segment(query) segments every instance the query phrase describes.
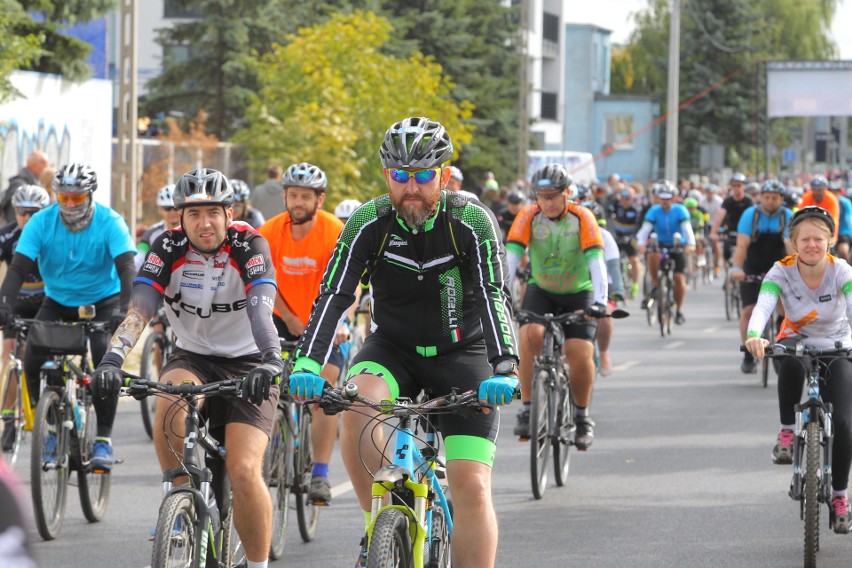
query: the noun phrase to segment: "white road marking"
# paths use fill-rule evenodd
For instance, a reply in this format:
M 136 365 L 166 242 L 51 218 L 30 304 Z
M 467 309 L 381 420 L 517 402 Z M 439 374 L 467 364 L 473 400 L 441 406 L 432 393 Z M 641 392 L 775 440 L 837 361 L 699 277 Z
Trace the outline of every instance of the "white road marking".
M 680 347 L 684 345 L 686 341 L 679 340 L 667 344 L 662 348 L 667 349 L 675 349 Z
M 352 481 L 348 481 L 337 485 L 331 488 L 331 493 L 332 497 L 336 497 L 343 494 L 353 490 L 353 486 L 351 482 Z
M 716 326 L 712 326 L 707 328 L 706 328 L 702 331 L 705 333 L 714 333 L 718 331 L 720 327 Z
M 627 361 L 618 365 L 613 366 L 612 369 L 614 371 L 623 371 L 631 368 L 640 364 L 640 361 L 635 361 Z

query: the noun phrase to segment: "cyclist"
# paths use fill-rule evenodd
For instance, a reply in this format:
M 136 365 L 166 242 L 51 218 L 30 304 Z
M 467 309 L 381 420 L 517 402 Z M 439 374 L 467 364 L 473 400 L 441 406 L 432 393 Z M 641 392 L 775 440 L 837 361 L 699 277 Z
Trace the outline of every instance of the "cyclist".
M 682 311 L 687 289 L 685 274 L 686 255 L 692 253 L 695 243 L 695 239 L 690 222 L 690 215 L 685 206 L 673 202 L 679 191 L 669 180 L 660 180 L 652 186 L 652 193 L 659 199 L 659 203 L 651 207 L 646 214 L 642 226 L 637 234 L 637 252 L 645 252 L 647 242 L 651 232 L 655 232 L 660 246 L 666 248 L 673 247 L 675 233 L 681 233 L 683 250 L 670 250 L 668 256 L 674 260 L 674 283 L 673 287 L 674 297 L 677 308 L 675 320 L 676 325 L 685 323 L 685 317 Z M 648 251 L 646 265 L 654 288 L 658 283 L 658 273 L 661 255 L 659 251 Z M 642 303 L 647 310 L 648 297 Z
M 836 181 L 831 181 L 828 186 L 829 190 L 838 199 L 839 205 L 839 215 L 838 236 L 835 248 L 837 255 L 848 262 L 850 259 L 850 243 L 852 243 L 852 201 L 843 194 L 842 186 Z
M 263 214 L 257 209 L 250 206 L 250 202 L 251 190 L 247 183 L 238 179 L 230 179 L 234 192 L 234 198 L 233 209 L 234 221 L 243 221 L 258 230 L 265 222 Z
M 739 220 L 743 212 L 753 205 L 753 200 L 745 194 L 746 178 L 744 174 L 734 173 L 731 179 L 731 194 L 723 201 L 722 205 L 715 214 L 710 231 L 710 238 L 713 245 L 716 261 L 714 273 L 719 276 L 722 258 L 727 262 L 731 257 L 733 247 L 736 240 L 736 232 Z M 719 230 L 724 226 L 727 236 L 724 241 L 724 247 L 720 242 Z
M 700 207 L 698 199 L 694 196 L 690 196 L 684 199 L 683 203 L 690 215 L 690 222 L 696 241 L 696 267 L 700 267 L 704 266 L 704 236 L 706 228 L 707 212 Z M 691 193 L 698 190 L 690 190 Z
M 518 189 L 513 189 L 507 194 L 505 203 L 498 207 L 495 212 L 503 237 L 504 244 L 511 227 L 516 217 L 524 205 L 526 200 L 523 194 Z
M 298 163 L 287 168 L 282 177 L 286 210 L 263 225 L 260 231 L 269 243 L 278 287 L 273 318 L 279 336 L 292 341 L 297 340 L 305 330 L 314 300 L 323 278 L 323 272 L 337 245 L 343 223 L 332 214 L 321 209 L 327 195 L 328 180 L 322 169 L 309 163 Z M 337 431 L 337 416 L 316 412 L 313 417 L 311 432 L 313 444 L 313 468 L 309 497 L 316 505 L 330 505 L 332 497 L 328 474 L 328 467 L 334 447 Z M 339 344 L 348 340 L 348 328 L 341 325 L 327 362 L 321 372 L 322 377 L 336 385 L 344 360 Z
M 49 205 L 49 196 L 46 190 L 37 185 L 24 185 L 15 190 L 11 201 L 16 221 L 0 229 L 0 262 L 5 262 L 8 266 L 12 262 L 15 250 L 23 228 L 35 213 Z M 25 277 L 23 286 L 14 306 L 14 316 L 30 319 L 35 316 L 44 298 L 44 284 L 36 262 L 32 271 Z M 14 444 L 16 431 L 13 425 L 16 385 L 9 385 L 6 397 L 2 402 L 3 433 L 2 438 L 2 451 L 12 451 Z M 15 333 L 8 329 L 3 332 L 3 363 L 11 358 L 15 350 Z
M 339 318 L 350 305 L 366 268 L 373 289 L 373 330 L 353 360 L 347 377 L 366 397 L 379 400 L 404 396 L 413 398 L 423 388 L 440 395 L 456 387 L 463 391 L 476 388 L 482 402 L 494 405 L 509 404 L 517 386 L 517 356 L 506 270 L 499 228 L 492 212 L 479 201 L 442 190 L 451 173 L 443 164 L 453 156 L 453 145 L 443 125 L 424 117 L 410 117 L 388 128 L 379 151 L 389 192 L 366 203 L 347 222 L 334 255 L 325 272 L 320 293 L 299 346 L 290 385 L 290 393 L 307 400 L 321 393 L 327 382 L 317 375 L 330 349 Z M 454 503 L 453 564 L 460 566 L 494 566 L 497 544 L 497 523 L 491 497 L 491 475 L 500 412 L 463 416 L 452 414 L 440 417 L 438 424 L 445 440 L 448 480 Z M 370 519 L 372 478 L 365 468 L 376 472 L 380 463 L 383 434 L 379 428 L 361 440 L 360 435 L 371 419 L 359 412 L 345 412 L 342 417 L 341 450 L 365 519 Z M 365 540 L 358 562 L 363 563 Z
M 161 188 L 158 192 L 156 198 L 156 205 L 158 206 L 162 220 L 152 225 L 145 230 L 137 245 L 137 252 L 135 258 L 135 267 L 137 271 L 141 268 L 143 262 L 150 248 L 152 242 L 164 231 L 168 229 L 179 225 L 179 214 L 174 206 L 173 197 L 174 185 L 170 184 Z
M 642 213 L 639 206 L 635 202 L 635 189 L 629 186 L 619 191 L 617 200 L 613 202 L 608 211 L 611 222 L 609 226 L 618 245 L 619 250 L 624 252 L 630 264 L 630 276 L 632 283 L 629 293 L 631 298 L 635 298 L 638 293 L 640 278 L 640 261 L 633 245 L 633 241 L 641 223 Z
M 115 400 L 123 380 L 120 369 L 154 312 L 161 296 L 165 299 L 167 318 L 176 337 L 176 348 L 161 371 L 160 381 L 178 384 L 189 381 L 197 384 L 243 376 L 242 399 L 217 397 L 205 402 L 212 428 L 223 428 L 228 452 L 225 461 L 232 488 L 234 520 L 250 566 L 266 567 L 271 533 L 272 508 L 268 490 L 262 474 L 262 464 L 278 399 L 278 389 L 271 381 L 285 369 L 278 339 L 271 317 L 276 285 L 268 246 L 264 238 L 245 224 L 232 222 L 233 189 L 225 176 L 217 170 L 200 168 L 182 175 L 176 186 L 173 200 L 180 213 L 180 227 L 167 231 L 155 240 L 133 285 L 131 308 L 110 342 L 110 351 L 103 357 L 94 374 L 93 389 L 97 399 Z M 168 428 L 154 429 L 155 448 L 163 471 L 180 466 L 172 448 L 181 447 L 185 410 L 173 408 L 174 397 L 162 397 L 156 407 L 156 424 L 169 424 Z
M 779 299 L 783 305 L 786 316 L 779 334 L 779 342 L 793 347 L 798 341 L 815 348 L 834 348 L 837 341 L 847 348 L 852 347 L 849 322 L 852 315 L 852 268 L 844 261 L 829 254 L 828 250 L 835 233 L 834 221 L 829 213 L 818 207 L 810 206 L 800 210 L 792 217 L 789 227 L 791 245 L 795 253 L 775 263 L 764 278 L 758 299 L 748 324 L 746 348 L 758 360 L 762 359 L 767 342 L 760 336 Z M 850 531 L 849 506 L 847 490 L 852 452 L 852 362 L 844 358 L 832 360 L 823 370 L 825 381 L 821 390 L 822 398 L 833 405 L 832 421 L 834 429 L 831 481 L 833 490 L 830 508 L 830 522 L 836 533 L 846 534 Z M 781 359 L 778 369 L 778 394 L 781 426 L 772 455 L 775 464 L 791 464 L 795 425 L 795 407 L 801 400 L 804 377 L 802 364 L 792 357 Z
M 775 262 L 794 252 L 789 241 L 789 223 L 793 213 L 783 205 L 783 197 L 786 192 L 785 186 L 775 178 L 765 181 L 761 189 L 759 204 L 748 208 L 740 218 L 736 246 L 732 260 L 732 280 L 741 282 L 740 286 L 742 305 L 740 324 L 741 340 L 746 341 L 748 326 L 761 286 L 760 282 L 745 282 L 747 276 L 761 276 L 767 273 Z M 741 366 L 742 373 L 756 373 L 756 363 L 751 353 L 746 351 Z
M 95 321 L 111 322 L 113 326 L 122 320 L 128 305 L 133 278 L 135 249 L 127 226 L 122 217 L 110 208 L 94 202 L 92 194 L 98 187 L 96 171 L 82 163 L 72 163 L 59 168 L 53 181 L 57 202 L 32 217 L 22 231 L 11 265 L 0 289 L 0 325 L 8 325 L 12 319 L 14 299 L 18 297 L 23 283 L 37 263 L 44 282 L 46 296 L 36 315 L 36 320 L 73 322 L 79 320 L 78 306 L 94 303 L 96 310 Z M 99 400 L 94 401 L 97 417 L 97 431 L 91 459 L 94 468 L 109 470 L 114 462 L 111 435 L 118 401 Z M 47 357 L 33 355 L 29 345 L 25 349 L 24 368 L 28 388 L 34 403 L 39 399 L 39 371 Z M 93 359 L 98 361 L 107 350 L 109 337 L 103 333 L 95 333 L 89 338 Z M 46 439 L 49 448 L 55 442 L 55 436 Z
M 347 199 L 342 201 L 335 207 L 334 214 L 343 224 L 349 219 L 356 209 L 362 205 L 362 202 L 354 199 Z
M 550 164 L 536 171 L 531 180 L 531 194 L 536 200 L 520 212 L 509 233 L 507 247 L 510 282 L 514 277 L 522 255 L 529 248 L 530 277 L 521 308 L 538 314 L 582 311 L 591 318 L 603 316 L 606 312 L 607 290 L 604 244 L 600 229 L 591 211 L 572 202 L 576 198 L 574 185 L 565 167 L 560 164 Z M 587 319 L 583 324 L 564 325 L 566 361 L 570 367 L 571 392 L 575 402 L 577 428 L 574 442 L 579 450 L 587 450 L 594 440 L 594 424 L 589 413 L 594 377 L 594 344 L 597 327 L 596 319 Z M 524 324 L 519 331 L 521 360 L 519 370 L 523 408 L 518 414 L 514 434 L 523 439 L 529 439 L 529 421 L 534 359 L 543 346 L 544 326 L 537 324 Z
M 828 182 L 824 176 L 818 175 L 811 180 L 809 185 L 810 189 L 803 193 L 799 207 L 816 206 L 828 211 L 834 222 L 836 230 L 839 226 L 840 216 L 840 206 L 837 198 L 832 192 L 828 191 Z

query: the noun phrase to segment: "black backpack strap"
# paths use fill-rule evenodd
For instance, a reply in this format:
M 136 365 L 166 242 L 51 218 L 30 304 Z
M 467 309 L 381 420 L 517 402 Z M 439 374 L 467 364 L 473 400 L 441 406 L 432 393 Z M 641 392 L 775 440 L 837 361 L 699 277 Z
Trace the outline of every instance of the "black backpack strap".
M 752 242 L 756 239 L 757 233 L 757 228 L 759 220 L 760 214 L 760 209 L 756 206 L 754 210 L 753 220 L 753 224 L 751 238 Z

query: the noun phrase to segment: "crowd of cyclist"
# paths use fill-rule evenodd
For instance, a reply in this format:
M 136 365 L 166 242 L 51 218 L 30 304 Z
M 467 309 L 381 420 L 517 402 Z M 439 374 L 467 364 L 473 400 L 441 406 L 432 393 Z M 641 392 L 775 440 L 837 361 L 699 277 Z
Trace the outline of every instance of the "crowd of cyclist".
M 563 326 L 577 424 L 574 443 L 582 451 L 593 445 L 595 424 L 590 411 L 595 375 L 613 372 L 609 348 L 613 322 L 605 317 L 618 303 L 641 295 L 644 308 L 656 285 L 661 247 L 674 259 L 675 324 L 686 324 L 687 273 L 694 253 L 720 280 L 724 269 L 742 288 L 741 340 L 749 347 L 740 368 L 753 373 L 764 346 L 754 341 L 755 327 L 772 315 L 761 278 L 768 274 L 785 301 L 795 253 L 806 257 L 796 238 L 827 244 L 836 240 L 836 257 L 819 250 L 809 254 L 820 278 L 827 268 L 847 297 L 852 289 L 847 261 L 852 237 L 852 205 L 838 182 L 815 176 L 801 197 L 777 180 L 753 181 L 734 173 L 728 192 L 711 183 L 656 181 L 646 190 L 613 174 L 601 185 L 580 186 L 562 164 L 549 164 L 503 191 L 490 173 L 479 187 L 465 191 L 462 170 L 446 164 L 453 154 L 452 140 L 439 122 L 415 116 L 390 126 L 379 151 L 389 193 L 366 202 L 342 199 L 331 214 L 322 210 L 330 186 L 320 166 L 297 162 L 284 171 L 270 166 L 268 180 L 255 190 L 257 208 L 247 183 L 206 167 L 190 171 L 157 193 L 156 204 L 163 219 L 147 228 L 134 246 L 124 219 L 91 198 L 98 185 L 96 172 L 82 163 L 61 166 L 52 181 L 53 196 L 34 183 L 16 188 L 11 198 L 16 220 L 0 230 L 0 257 L 9 267 L 0 290 L 0 325 L 8 327 L 15 317 L 77 322 L 79 304 L 95 304 L 97 319 L 112 323 L 113 336 L 92 337 L 98 434 L 91 461 L 107 472 L 115 465 L 111 437 L 124 361 L 163 301 L 178 345 L 161 373 L 163 380 L 198 382 L 244 376 L 242 398 L 211 410 L 211 420 L 224 425 L 234 451 L 227 470 L 234 481 L 235 522 L 243 537 L 249 568 L 264 568 L 271 515 L 260 466 L 279 391 L 274 379 L 284 370 L 279 337 L 297 343 L 288 390 L 297 399 L 310 401 L 343 378 L 377 399 L 457 386 L 477 390 L 483 405 L 507 405 L 519 389 L 522 402 L 513 434 L 528 441 L 533 362 L 542 345 L 543 325 L 523 324 L 517 332 L 507 319 L 513 305 L 539 314 L 581 312 L 585 320 Z M 451 490 L 455 485 L 457 524 L 454 559 L 484 557 L 493 565 L 497 534 L 489 487 L 500 413 L 469 419 L 442 418 Z M 381 461 L 376 449 L 358 445 L 365 416 L 345 412 L 340 433 L 345 465 L 369 525 L 369 484 L 361 460 Z M 849 532 L 846 484 L 852 454 L 852 408 L 839 408 L 833 523 L 836 532 Z M 336 417 L 314 421 L 314 468 L 309 497 L 317 504 L 331 505 L 328 465 L 337 435 Z M 341 349 L 349 337 L 344 315 L 359 295 L 372 294 L 372 333 L 347 369 Z M 778 379 L 782 426 L 772 455 L 775 463 L 790 463 L 792 398 L 796 379 L 783 371 Z M 154 443 L 163 469 L 174 467 L 170 435 L 159 431 Z M 40 359 L 27 351 L 24 364 L 30 391 L 37 400 Z M 781 334 L 788 338 L 800 336 L 805 323 L 786 319 Z M 448 384 L 444 365 L 454 366 L 469 383 Z M 837 321 L 849 308 L 817 305 Z M 14 429 L 3 428 L 3 450 L 11 446 Z M 852 376 L 845 366 L 834 371 L 844 386 Z M 168 401 L 159 401 L 158 424 L 168 412 Z M 621 254 L 627 259 L 626 284 L 622 278 Z M 783 304 L 798 316 L 805 306 Z M 829 396 L 846 396 L 839 384 Z M 847 324 L 840 341 L 851 343 Z M 7 332 L 4 352 L 14 349 Z

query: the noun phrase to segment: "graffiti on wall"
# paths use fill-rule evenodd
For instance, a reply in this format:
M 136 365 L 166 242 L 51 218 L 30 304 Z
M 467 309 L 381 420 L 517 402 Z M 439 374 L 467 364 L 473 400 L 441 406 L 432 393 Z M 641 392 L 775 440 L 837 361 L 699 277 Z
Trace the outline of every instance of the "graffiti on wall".
M 29 131 L 13 119 L 0 125 L 0 188 L 5 188 L 10 177 L 14 176 L 26 165 L 27 159 L 34 150 L 42 150 L 49 156 L 51 164 L 55 166 L 69 162 L 72 137 L 67 125 L 58 128 L 53 125 L 48 125 L 44 120 L 40 120 L 37 129 L 33 132 Z

